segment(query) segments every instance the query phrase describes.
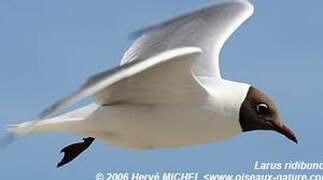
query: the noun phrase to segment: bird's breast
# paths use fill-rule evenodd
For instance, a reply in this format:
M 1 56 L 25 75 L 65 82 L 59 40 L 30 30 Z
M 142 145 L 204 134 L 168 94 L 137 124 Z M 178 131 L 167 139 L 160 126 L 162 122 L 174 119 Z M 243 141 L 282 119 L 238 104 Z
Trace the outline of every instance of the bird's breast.
M 91 128 L 98 133 L 97 136 L 108 143 L 134 148 L 164 148 L 186 146 L 196 144 L 203 144 L 222 140 L 233 136 L 241 131 L 233 121 L 228 120 L 219 112 L 211 110 L 202 106 L 168 107 L 149 107 L 147 106 L 122 105 L 118 106 L 112 106 L 102 107 L 95 112 L 91 117 L 91 121 L 86 121 L 92 123 Z

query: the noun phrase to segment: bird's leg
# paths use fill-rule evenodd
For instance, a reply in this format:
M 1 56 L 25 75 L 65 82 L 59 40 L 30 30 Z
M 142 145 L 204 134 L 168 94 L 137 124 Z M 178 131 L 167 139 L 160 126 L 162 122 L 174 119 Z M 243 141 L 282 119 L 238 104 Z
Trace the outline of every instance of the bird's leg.
M 96 138 L 89 137 L 87 138 L 83 138 L 84 142 L 76 143 L 68 146 L 62 149 L 61 152 L 62 154 L 64 151 L 64 156 L 62 160 L 57 165 L 58 168 L 61 167 L 66 164 L 72 161 L 73 160 L 84 151 L 92 144 L 95 139 Z

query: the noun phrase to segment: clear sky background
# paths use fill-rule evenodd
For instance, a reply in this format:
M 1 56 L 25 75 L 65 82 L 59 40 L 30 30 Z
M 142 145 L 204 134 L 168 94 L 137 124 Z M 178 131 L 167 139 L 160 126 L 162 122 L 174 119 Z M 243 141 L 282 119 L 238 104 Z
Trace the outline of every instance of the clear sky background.
M 267 173 L 267 171 L 253 171 L 254 161 L 271 162 L 286 162 L 299 160 L 319 162 L 323 162 L 323 143 L 322 139 L 323 117 L 323 10 L 323 1 L 315 0 L 306 1 L 284 0 L 253 0 L 255 7 L 255 14 L 229 39 L 222 52 L 221 61 L 222 75 L 228 79 L 251 83 L 267 93 L 276 101 L 287 125 L 297 133 L 300 143 L 296 145 L 276 133 L 259 131 L 245 134 L 223 142 L 182 148 L 146 151 L 130 150 L 104 144 L 98 140 L 75 161 L 64 168 L 56 169 L 56 164 L 62 157 L 59 153 L 60 149 L 66 145 L 79 141 L 81 137 L 65 134 L 32 135 L 21 139 L 0 152 L 0 179 L 72 179 L 87 180 L 94 179 L 96 172 L 140 172 L 144 173 L 188 171 L 204 173 Z M 165 0 L 142 0 L 138 1 L 126 0 L 111 1 L 107 0 L 58 0 L 54 1 L 44 0 L 0 0 L 0 137 L 6 134 L 4 130 L 5 125 L 30 120 L 51 103 L 75 90 L 87 77 L 98 72 L 118 65 L 123 53 L 131 43 L 127 36 L 131 32 L 210 2 L 206 0 L 187 0 L 183 1 Z M 316 171 L 303 171 L 294 173 L 323 173 Z

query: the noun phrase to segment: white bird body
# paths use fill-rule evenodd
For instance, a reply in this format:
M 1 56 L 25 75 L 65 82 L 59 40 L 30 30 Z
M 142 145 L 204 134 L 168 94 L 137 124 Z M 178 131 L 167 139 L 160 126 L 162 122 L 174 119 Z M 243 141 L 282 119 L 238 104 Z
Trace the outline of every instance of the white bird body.
M 70 162 L 88 148 L 96 138 L 108 143 L 129 148 L 142 149 L 169 148 L 209 143 L 224 140 L 244 132 L 256 130 L 273 130 L 285 136 L 293 142 L 298 142 L 294 133 L 282 122 L 277 108 L 273 101 L 263 93 L 254 87 L 244 83 L 225 80 L 221 77 L 219 65 L 219 57 L 221 49 L 225 42 L 230 36 L 253 12 L 253 6 L 246 0 L 224 0 L 214 5 L 199 9 L 154 26 L 139 31 L 137 39 L 124 55 L 119 66 L 90 77 L 77 91 L 57 102 L 44 111 L 33 121 L 9 126 L 7 130 L 15 135 L 24 135 L 32 133 L 53 133 L 60 132 L 84 135 L 83 142 L 72 144 L 63 148 L 64 157 L 56 166 L 61 167 Z M 92 97 L 94 102 L 89 105 L 58 116 L 61 111 L 87 97 Z M 8 136 L 0 143 L 5 146 L 14 136 Z
M 36 121 L 9 126 L 8 130 L 16 134 L 25 134 L 39 132 L 60 132 L 75 133 L 95 137 L 108 143 L 133 148 L 145 149 L 175 147 L 219 141 L 229 138 L 242 132 L 239 120 L 239 109 L 248 92 L 250 85 L 221 79 L 218 58 L 224 43 L 239 25 L 243 23 L 253 12 L 253 7 L 247 0 L 233 0 L 220 3 L 216 5 L 192 12 L 156 26 L 146 29 L 130 49 L 126 52 L 119 67 L 99 74 L 90 78 L 78 91 L 57 103 L 42 113 Z M 52 118 L 54 114 L 88 96 L 92 96 L 94 100 L 93 104 L 71 112 Z
M 25 129 L 28 133 L 53 132 L 61 132 L 78 134 L 95 137 L 102 140 L 107 143 L 130 148 L 142 149 L 165 148 L 177 147 L 214 142 L 227 139 L 242 132 L 239 122 L 239 110 L 233 107 L 239 107 L 241 103 L 246 95 L 249 85 L 242 83 L 238 83 L 224 80 L 220 82 L 213 79 L 204 77 L 199 80 L 209 83 L 206 86 L 211 95 L 205 99 L 204 104 L 196 103 L 177 105 L 164 105 L 158 106 L 136 105 L 131 104 L 108 106 L 99 106 L 92 104 L 56 117 L 41 121 L 34 126 L 31 131 L 27 128 L 32 122 L 23 123 L 14 128 L 17 134 L 26 134 Z M 228 97 L 229 90 L 232 95 Z M 245 88 L 245 92 L 240 90 Z

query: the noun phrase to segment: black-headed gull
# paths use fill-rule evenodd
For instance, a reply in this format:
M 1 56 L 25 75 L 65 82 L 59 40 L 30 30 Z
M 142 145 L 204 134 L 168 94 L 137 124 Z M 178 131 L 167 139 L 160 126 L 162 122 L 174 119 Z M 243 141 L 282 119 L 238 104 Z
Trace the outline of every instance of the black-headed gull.
M 214 5 L 197 10 L 145 29 L 137 33 L 138 38 L 125 54 L 121 61 L 121 65 L 117 67 L 90 77 L 80 89 L 71 95 L 59 101 L 41 113 L 37 120 L 9 126 L 7 130 L 16 135 L 23 135 L 31 133 L 56 132 L 74 133 L 90 137 L 84 138 L 84 142 L 71 145 L 62 150 L 65 154 L 64 158 L 57 166 L 61 166 L 71 161 L 87 148 L 97 138 L 107 143 L 132 148 L 144 149 L 177 147 L 221 141 L 247 131 L 258 130 L 271 130 L 281 133 L 291 140 L 297 142 L 295 134 L 284 125 L 274 104 L 267 96 L 249 84 L 221 79 L 218 59 L 222 46 L 229 37 L 253 12 L 253 5 L 246 0 L 231 0 L 229 1 L 222 1 Z M 70 106 L 89 96 L 93 98 L 94 103 L 76 110 L 56 116 L 61 111 Z

